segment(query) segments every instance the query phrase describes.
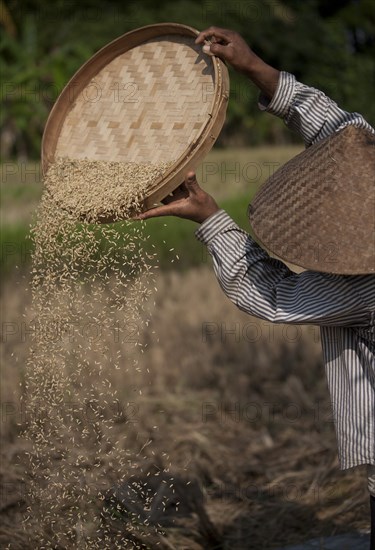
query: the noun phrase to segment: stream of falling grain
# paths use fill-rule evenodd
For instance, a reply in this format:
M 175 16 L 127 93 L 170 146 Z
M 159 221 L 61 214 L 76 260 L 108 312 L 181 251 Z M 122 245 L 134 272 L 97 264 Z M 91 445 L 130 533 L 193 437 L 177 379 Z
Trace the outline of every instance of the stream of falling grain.
M 126 444 L 126 413 L 121 406 L 112 374 L 118 369 L 138 369 L 135 351 L 139 345 L 138 335 L 148 323 L 149 312 L 147 304 L 154 287 L 154 271 L 157 266 L 156 257 L 145 250 L 146 237 L 141 223 L 127 221 L 101 226 L 88 223 L 108 211 L 114 219 L 122 219 L 138 209 L 148 184 L 168 168 L 168 164 L 156 166 L 59 159 L 51 165 L 44 182 L 44 192 L 31 233 L 35 248 L 33 256 L 32 283 L 33 338 L 31 351 L 27 362 L 25 384 L 25 408 L 28 420 L 24 435 L 32 444 L 26 473 L 30 483 L 28 515 L 25 521 L 26 529 L 39 540 L 39 548 L 135 548 L 130 535 L 137 527 L 137 518 L 127 523 L 126 532 L 114 535 L 107 530 L 102 518 L 101 501 L 113 482 L 120 483 L 132 472 L 132 455 Z M 122 442 L 113 437 L 113 428 L 122 421 L 124 428 Z M 130 335 L 128 353 L 124 357 L 122 341 Z M 87 219 L 83 222 L 77 222 L 82 216 Z

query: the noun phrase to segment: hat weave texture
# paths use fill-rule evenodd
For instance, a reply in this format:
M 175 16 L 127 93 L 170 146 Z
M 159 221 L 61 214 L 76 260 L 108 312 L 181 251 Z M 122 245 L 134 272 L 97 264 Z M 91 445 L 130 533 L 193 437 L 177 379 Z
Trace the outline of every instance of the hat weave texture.
M 273 174 L 263 185 L 249 207 L 249 217 L 255 234 L 266 247 L 281 258 L 305 269 L 338 274 L 366 274 L 375 272 L 375 135 L 369 131 L 351 125 L 311 146 L 288 162 Z

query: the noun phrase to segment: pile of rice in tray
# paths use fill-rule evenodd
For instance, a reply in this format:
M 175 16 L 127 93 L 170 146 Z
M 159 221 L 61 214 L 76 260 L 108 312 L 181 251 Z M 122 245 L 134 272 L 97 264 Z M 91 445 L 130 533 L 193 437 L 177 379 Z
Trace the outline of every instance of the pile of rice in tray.
M 167 162 L 155 164 L 148 163 L 101 161 L 86 159 L 72 159 L 58 156 L 48 169 L 44 184 L 51 196 L 60 207 L 69 211 L 78 218 L 96 222 L 99 218 L 109 216 L 115 220 L 131 216 L 140 206 L 148 188 L 159 178 L 164 174 L 173 163 Z

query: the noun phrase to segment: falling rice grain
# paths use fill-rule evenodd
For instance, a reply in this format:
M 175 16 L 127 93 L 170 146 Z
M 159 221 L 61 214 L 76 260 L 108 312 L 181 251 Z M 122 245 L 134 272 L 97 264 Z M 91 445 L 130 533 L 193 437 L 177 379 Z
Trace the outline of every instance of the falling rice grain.
M 154 285 L 155 254 L 145 250 L 146 240 L 142 225 L 127 221 L 110 225 L 96 225 L 91 222 L 107 219 L 115 221 L 124 220 L 140 210 L 146 190 L 167 170 L 171 163 L 153 165 L 58 158 L 50 166 L 44 181 L 44 192 L 31 234 L 34 245 L 31 288 L 34 325 L 31 348 L 27 364 L 25 385 L 27 392 L 25 399 L 26 421 L 24 435 L 32 444 L 27 475 L 31 481 L 25 525 L 32 538 L 43 548 L 138 548 L 133 538 L 129 544 L 127 533 L 133 533 L 140 526 L 128 524 L 128 530 L 113 534 L 102 521 L 102 493 L 112 484 L 126 478 L 133 468 L 133 456 L 131 451 L 119 443 L 116 427 L 120 412 L 113 409 L 112 403 L 119 403 L 117 369 L 138 371 L 136 351 L 141 345 L 136 339 L 132 342 L 127 341 L 128 327 L 136 327 L 135 335 L 140 334 L 151 313 L 147 310 Z M 151 444 L 146 438 L 138 454 Z

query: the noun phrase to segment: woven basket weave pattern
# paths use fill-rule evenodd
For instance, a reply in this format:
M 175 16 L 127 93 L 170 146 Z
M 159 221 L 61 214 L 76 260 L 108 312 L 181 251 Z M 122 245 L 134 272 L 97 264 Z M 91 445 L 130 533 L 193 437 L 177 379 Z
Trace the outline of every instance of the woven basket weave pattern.
M 81 92 L 64 122 L 57 145 L 58 155 L 74 158 L 88 158 L 98 160 L 149 162 L 177 160 L 184 152 L 187 144 L 195 140 L 209 117 L 212 107 L 214 83 L 214 69 L 201 54 L 201 47 L 192 48 L 192 39 L 165 35 L 162 40 L 150 40 L 117 57 L 96 75 L 91 84 Z

